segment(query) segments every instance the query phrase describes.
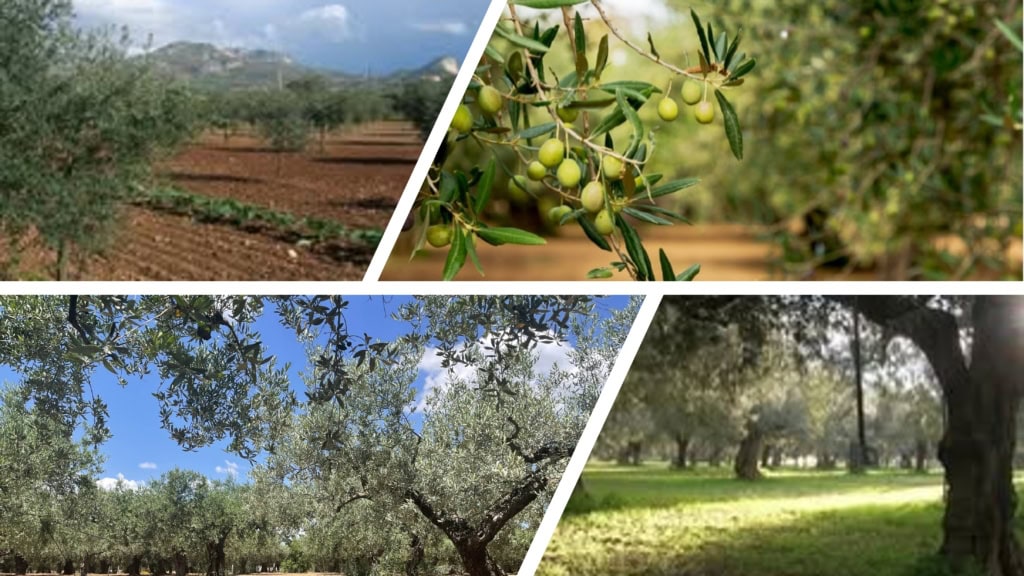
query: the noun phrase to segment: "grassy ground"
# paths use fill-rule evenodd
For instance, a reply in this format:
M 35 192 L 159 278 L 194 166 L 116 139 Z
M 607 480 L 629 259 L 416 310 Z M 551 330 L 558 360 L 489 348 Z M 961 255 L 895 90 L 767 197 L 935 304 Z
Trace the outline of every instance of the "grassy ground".
M 856 477 L 840 472 L 831 473 L 780 471 L 759 482 L 741 482 L 731 478 L 729 469 L 676 473 L 662 463 L 632 469 L 593 464 L 583 474 L 587 497 L 574 497 L 548 548 L 538 575 L 652 574 L 682 576 L 855 576 L 912 575 L 923 557 L 934 553 L 941 539 L 942 477 L 937 473 L 923 475 L 898 472 L 876 472 Z

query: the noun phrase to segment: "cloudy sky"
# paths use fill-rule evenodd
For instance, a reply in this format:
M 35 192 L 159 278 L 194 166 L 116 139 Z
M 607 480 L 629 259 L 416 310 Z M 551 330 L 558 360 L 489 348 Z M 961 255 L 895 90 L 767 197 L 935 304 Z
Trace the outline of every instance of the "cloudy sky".
M 453 56 L 462 61 L 489 3 L 479 0 L 74 0 L 78 20 L 83 27 L 128 26 L 132 35 L 142 45 L 151 34 L 155 47 L 181 40 L 207 42 L 226 47 L 264 48 L 284 52 L 306 65 L 350 72 L 363 72 L 368 65 L 374 73 L 387 73 L 395 70 L 420 67 L 441 56 Z

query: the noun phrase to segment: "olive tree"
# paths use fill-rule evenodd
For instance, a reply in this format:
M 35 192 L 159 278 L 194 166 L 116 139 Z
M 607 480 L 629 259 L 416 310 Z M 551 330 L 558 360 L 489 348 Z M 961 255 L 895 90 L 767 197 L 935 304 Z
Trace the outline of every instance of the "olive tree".
M 83 490 L 88 490 L 98 467 L 99 456 L 89 442 L 75 439 L 69 426 L 37 405 L 31 405 L 29 391 L 24 386 L 8 386 L 3 388 L 0 400 L 0 495 L 0 515 L 4 520 L 0 525 L 0 556 L 12 555 L 15 574 L 25 574 L 30 560 L 36 562 L 47 557 L 56 538 L 68 521 L 66 514 Z
M 430 298 L 402 308 L 397 315 L 418 329 L 388 346 L 388 363 L 354 360 L 338 365 L 329 323 L 321 322 L 328 344 L 314 337 L 309 353 L 319 367 L 307 377 L 311 402 L 295 422 L 288 438 L 270 458 L 268 466 L 289 483 L 325 484 L 337 510 L 371 502 L 414 535 L 416 523 L 425 520 L 449 540 L 469 574 L 502 574 L 504 570 L 489 553 L 489 546 L 505 530 L 515 530 L 520 518 L 542 509 L 576 443 L 632 319 L 636 304 L 600 322 L 590 317 L 593 307 L 586 299 L 510 298 Z M 449 371 L 446 378 L 418 407 L 413 381 L 430 343 Z M 535 371 L 538 344 L 566 344 L 571 335 L 575 341 L 563 362 L 544 375 Z M 342 367 L 347 375 L 342 386 L 334 374 Z M 310 330 L 312 322 L 296 325 Z
M 256 118 L 256 128 L 272 149 L 276 157 L 276 172 L 280 176 L 282 165 L 282 155 L 287 152 L 298 152 L 304 150 L 308 143 L 309 135 L 309 125 L 303 113 L 302 100 L 292 92 L 279 91 L 265 94 L 260 98 Z
M 8 275 L 16 274 L 23 241 L 29 231 L 35 229 L 46 246 L 56 252 L 56 277 L 66 279 L 74 249 L 89 253 L 102 249 L 116 228 L 120 206 L 137 195 L 144 186 L 154 160 L 189 137 L 194 126 L 191 95 L 181 87 L 158 76 L 142 62 L 129 60 L 126 54 L 127 40 L 115 42 L 105 34 L 74 31 L 71 26 L 71 3 L 60 0 L 5 2 L 0 11 L 0 60 L 4 62 L 5 80 L 0 91 L 0 162 L 5 166 L 0 176 L 0 202 L 3 206 L 3 228 L 8 240 Z

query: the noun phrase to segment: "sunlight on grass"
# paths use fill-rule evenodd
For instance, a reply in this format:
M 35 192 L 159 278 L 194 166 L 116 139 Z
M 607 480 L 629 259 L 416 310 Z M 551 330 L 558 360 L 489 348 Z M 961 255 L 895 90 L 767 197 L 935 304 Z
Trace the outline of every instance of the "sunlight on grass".
M 589 467 L 583 478 L 594 510 L 567 514 L 560 523 L 537 574 L 654 574 L 700 576 L 808 576 L 825 574 L 857 576 L 905 574 L 920 556 L 936 551 L 940 538 L 942 478 L 939 474 L 876 473 L 860 476 L 838 473 L 780 472 L 761 482 L 740 482 L 729 477 L 729 471 L 674 472 L 655 467 L 627 469 L 598 466 Z

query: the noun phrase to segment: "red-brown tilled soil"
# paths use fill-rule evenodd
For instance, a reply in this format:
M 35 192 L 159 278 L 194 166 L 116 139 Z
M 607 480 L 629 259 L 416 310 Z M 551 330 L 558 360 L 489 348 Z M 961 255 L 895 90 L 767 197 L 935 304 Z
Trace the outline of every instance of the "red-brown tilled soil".
M 386 228 L 422 147 L 417 131 L 407 123 L 381 123 L 330 136 L 322 154 L 315 140 L 306 153 L 274 155 L 259 140 L 247 135 L 233 136 L 227 143 L 218 135 L 206 135 L 181 154 L 158 168 L 158 174 L 175 186 L 200 195 L 226 197 L 296 215 L 335 220 L 353 229 Z M 306 247 L 289 243 L 270 232 L 250 233 L 227 225 L 199 223 L 187 217 L 130 207 L 124 209 L 122 229 L 104 254 L 71 264 L 70 279 L 80 280 L 279 281 L 318 280 L 328 281 L 361 280 L 376 249 L 342 240 Z M 28 237 L 18 276 L 30 279 L 53 279 L 55 255 Z

